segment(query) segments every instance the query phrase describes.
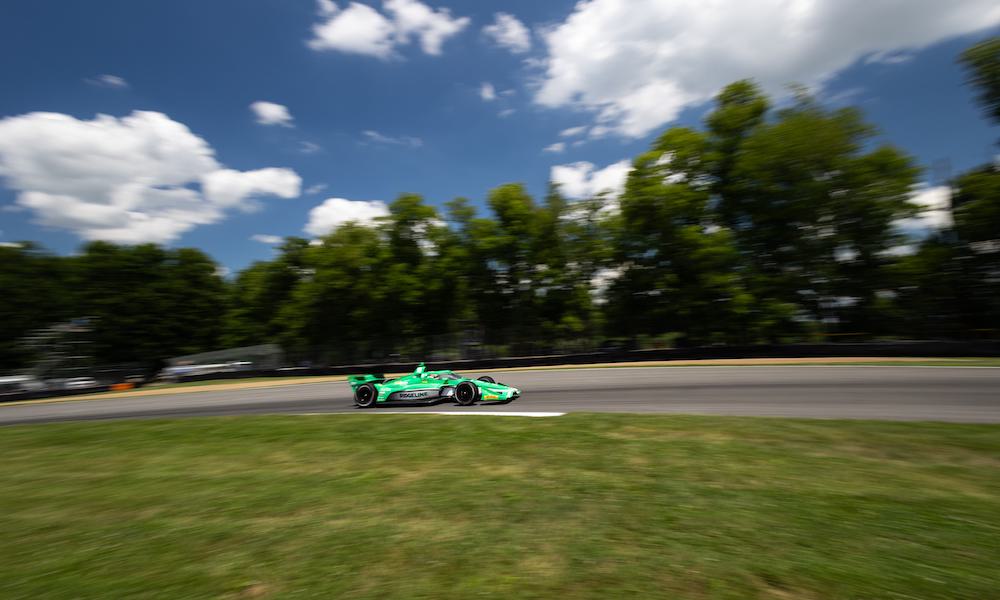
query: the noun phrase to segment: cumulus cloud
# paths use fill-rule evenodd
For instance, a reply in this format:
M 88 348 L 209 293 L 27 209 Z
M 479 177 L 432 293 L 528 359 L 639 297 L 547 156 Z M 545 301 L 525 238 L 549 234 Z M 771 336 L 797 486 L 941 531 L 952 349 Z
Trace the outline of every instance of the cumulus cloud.
M 543 34 L 548 53 L 541 62 L 542 74 L 535 101 L 549 107 L 573 106 L 593 111 L 601 128 L 594 135 L 612 131 L 630 137 L 642 136 L 676 118 L 682 109 L 708 101 L 722 86 L 739 79 L 753 77 L 771 94 L 782 95 L 790 81 L 817 88 L 851 63 L 873 57 L 889 63 L 897 56 L 947 38 L 991 27 L 1000 23 L 1000 5 L 993 0 L 921 0 L 872 2 L 868 0 L 761 0 L 757 2 L 706 2 L 702 0 L 593 0 L 578 3 L 567 19 Z
M 275 245 L 280 244 L 283 240 L 283 238 L 279 236 L 267 234 L 254 234 L 250 239 L 257 242 L 268 245 Z
M 912 235 L 922 236 L 953 226 L 951 207 L 951 189 L 947 186 L 928 186 L 924 185 L 917 188 L 911 195 L 911 202 L 918 205 L 922 208 L 922 212 L 915 217 L 899 220 L 896 225 L 905 232 Z
M 294 127 L 293 119 L 287 107 L 283 105 L 266 101 L 256 101 L 249 106 L 254 115 L 257 123 L 263 125 L 275 125 L 287 127 Z
M 552 166 L 550 173 L 550 180 L 559 185 L 562 193 L 567 197 L 573 199 L 582 199 L 594 197 L 602 193 L 607 193 L 616 198 L 622 194 L 627 176 L 632 167 L 628 160 L 623 160 L 607 166 L 602 169 L 597 169 L 593 163 L 582 161 L 568 164 Z
M 565 151 L 566 145 L 564 142 L 556 142 L 551 144 L 543 149 L 544 152 L 557 153 L 561 153 Z
M 374 130 L 366 130 L 362 132 L 369 141 L 382 144 L 406 146 L 415 148 L 423 145 L 423 141 L 419 137 L 405 136 L 392 136 L 386 135 Z
M 488 82 L 483 82 L 480 88 L 480 96 L 483 100 L 488 102 L 495 100 L 497 96 L 495 88 L 492 84 Z
M 514 16 L 506 13 L 496 13 L 494 23 L 483 28 L 483 33 L 490 38 L 498 45 L 516 54 L 525 53 L 530 50 L 532 45 L 530 32 L 526 26 Z
M 220 221 L 228 208 L 245 208 L 253 196 L 264 194 L 293 197 L 298 195 L 299 176 L 287 169 L 264 169 L 246 172 L 232 171 L 219 164 L 210 145 L 178 122 L 159 112 L 137 111 L 121 119 L 101 114 L 92 120 L 82 120 L 60 113 L 33 113 L 0 119 L 0 173 L 9 187 L 18 191 L 17 204 L 33 212 L 38 224 L 71 231 L 84 239 L 124 243 L 169 242 L 194 227 Z
M 84 81 L 89 84 L 95 86 L 116 89 L 127 89 L 129 86 L 128 82 L 122 77 L 110 74 L 103 74 L 95 77 L 85 79 Z
M 377 218 L 389 215 L 388 207 L 383 201 L 354 201 L 342 198 L 330 198 L 311 210 L 308 222 L 303 231 L 315 237 L 320 237 L 329 233 L 338 227 L 348 222 L 354 222 L 360 224 L 370 224 Z
M 308 43 L 313 50 L 329 50 L 366 55 L 387 59 L 394 56 L 397 48 L 416 40 L 427 55 L 440 56 L 443 43 L 463 30 L 470 23 L 467 17 L 453 17 L 447 8 L 433 9 L 418 0 L 384 0 L 383 13 L 365 4 L 352 2 L 342 10 L 331 0 L 319 0 L 319 14 L 324 20 L 312 28 L 314 36 Z
M 202 188 L 206 199 L 218 206 L 225 208 L 241 206 L 246 199 L 263 195 L 272 195 L 284 198 L 298 197 L 302 179 L 293 171 L 283 168 L 266 168 L 257 170 L 242 172 L 230 169 L 219 169 L 202 176 Z M 243 205 L 246 209 L 251 207 Z

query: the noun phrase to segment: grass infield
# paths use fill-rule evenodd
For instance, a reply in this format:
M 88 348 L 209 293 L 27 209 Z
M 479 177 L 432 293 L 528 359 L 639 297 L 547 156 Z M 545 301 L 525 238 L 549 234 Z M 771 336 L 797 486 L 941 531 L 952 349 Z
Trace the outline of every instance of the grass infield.
M 736 418 L 575 414 L 551 419 L 374 415 L 216 418 L 13 426 L 0 429 L 0 598 L 562 598 L 998 598 L 1000 578 L 1000 426 Z

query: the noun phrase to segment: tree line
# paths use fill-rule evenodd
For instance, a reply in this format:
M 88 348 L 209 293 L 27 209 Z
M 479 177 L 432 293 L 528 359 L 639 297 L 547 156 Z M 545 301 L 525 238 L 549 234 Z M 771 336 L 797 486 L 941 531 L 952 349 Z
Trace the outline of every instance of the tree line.
M 227 280 L 212 259 L 199 250 L 89 243 L 76 256 L 56 256 L 33 244 L 0 248 L 0 369 L 21 368 L 29 358 L 17 341 L 36 328 L 73 317 L 92 316 L 94 351 L 99 362 L 154 362 L 167 357 L 214 349 L 276 342 L 298 360 L 327 363 L 458 350 L 470 338 L 499 353 L 577 350 L 602 344 L 744 344 L 849 339 L 997 337 L 1000 320 L 1000 172 L 995 164 L 983 165 L 952 180 L 952 224 L 915 241 L 899 225 L 922 210 L 911 198 L 922 171 L 903 150 L 878 141 L 876 130 L 857 108 L 829 108 L 804 92 L 784 108 L 776 108 L 752 81 L 739 81 L 722 90 L 700 128 L 669 127 L 634 161 L 622 193 L 570 201 L 551 183 L 545 198 L 534 199 L 521 184 L 505 184 L 489 192 L 485 216 L 466 198 L 451 199 L 439 210 L 414 193 L 402 195 L 389 205 L 389 215 L 370 224 L 349 223 L 316 240 L 287 237 L 272 260 L 257 262 Z M 962 57 L 989 117 L 1000 122 L 1000 41 L 993 39 L 969 49 Z

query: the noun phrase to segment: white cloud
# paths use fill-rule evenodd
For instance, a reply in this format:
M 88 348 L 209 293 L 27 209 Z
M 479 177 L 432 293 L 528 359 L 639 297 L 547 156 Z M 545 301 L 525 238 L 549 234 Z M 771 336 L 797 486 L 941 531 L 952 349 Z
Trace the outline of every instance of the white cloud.
M 284 198 L 294 198 L 300 194 L 301 178 L 294 171 L 283 168 L 266 168 L 258 170 L 242 172 L 230 169 L 221 169 L 208 173 L 202 177 L 202 188 L 206 199 L 223 208 L 236 207 L 251 208 L 243 203 L 248 198 L 264 195 L 272 195 Z
M 497 114 L 502 118 L 505 118 L 510 116 L 514 114 L 516 111 L 516 109 L 511 108 L 507 108 L 502 110 Z
M 293 119 L 287 107 L 283 105 L 266 101 L 256 101 L 250 105 L 250 109 L 254 113 L 257 123 L 263 125 L 277 125 L 287 127 L 294 127 Z
M 393 14 L 393 20 L 397 27 L 401 40 L 408 41 L 411 35 L 419 39 L 422 50 L 429 55 L 440 55 L 443 42 L 463 30 L 471 20 L 466 17 L 452 18 L 448 9 L 442 8 L 435 10 L 416 0 L 385 0 L 384 5 L 386 10 Z
M 315 184 L 307 188 L 304 193 L 307 195 L 311 195 L 318 194 L 322 192 L 328 188 L 327 184 L 323 183 L 318 183 L 320 184 Z
M 825 93 L 821 97 L 824 104 L 832 106 L 845 106 L 851 104 L 855 104 L 862 100 L 861 97 L 865 92 L 864 88 L 858 87 L 853 87 L 841 91 Z
M 257 242 L 268 245 L 275 245 L 280 244 L 283 240 L 283 238 L 279 236 L 267 234 L 254 234 L 250 239 Z
M 724 85 L 741 78 L 755 78 L 770 94 L 784 95 L 789 81 L 817 88 L 850 64 L 872 56 L 885 60 L 947 38 L 984 29 L 1000 23 L 1000 5 L 993 0 L 898 0 L 873 2 L 869 0 L 761 0 L 754 2 L 707 2 L 703 0 L 592 0 L 578 3 L 568 19 L 544 34 L 548 54 L 541 64 L 543 72 L 534 100 L 549 107 L 573 106 L 595 111 L 597 123 L 624 136 L 639 137 L 676 118 L 682 109 L 710 100 Z
M 393 23 L 370 6 L 353 2 L 341 12 L 333 2 L 321 2 L 321 15 L 327 17 L 327 21 L 313 26 L 314 38 L 308 42 L 313 50 L 331 50 L 368 55 L 384 58 L 391 56 L 395 44 Z
M 324 17 L 328 17 L 334 15 L 338 11 L 338 7 L 333 0 L 318 0 L 317 5 L 317 10 L 319 15 Z
M 562 130 L 559 135 L 562 137 L 574 137 L 582 134 L 586 132 L 587 126 L 578 126 L 576 127 L 572 127 Z
M 951 209 L 951 189 L 947 186 L 940 186 L 930 187 L 925 185 L 917 188 L 911 196 L 911 202 L 923 208 L 922 212 L 917 216 L 897 221 L 897 226 L 903 231 L 912 235 L 923 236 L 938 230 L 947 229 L 953 225 Z
M 496 13 L 494 23 L 483 28 L 484 34 L 493 39 L 496 44 L 509 50 L 514 53 L 525 53 L 529 51 L 532 45 L 530 32 L 522 22 L 512 15 L 502 12 Z
M 914 244 L 905 244 L 892 247 L 881 253 L 884 256 L 899 257 L 910 256 L 916 253 L 918 247 Z
M 902 64 L 908 62 L 914 58 L 914 53 L 907 51 L 891 51 L 872 55 L 866 59 L 866 63 L 873 64 L 884 64 L 889 65 Z
M 497 97 L 496 91 L 493 85 L 488 82 L 484 82 L 480 88 L 480 96 L 483 100 L 488 102 L 496 99 Z
M 308 155 L 310 154 L 314 154 L 322 150 L 322 148 L 320 145 L 313 142 L 305 141 L 300 141 L 298 149 L 300 153 Z
M 544 152 L 557 153 L 561 153 L 565 151 L 566 145 L 564 142 L 556 142 L 551 144 L 543 149 Z
M 441 55 L 441 47 L 446 40 L 462 31 L 470 23 L 467 17 L 453 18 L 447 8 L 432 9 L 418 0 L 385 0 L 383 4 L 384 14 L 367 5 L 352 1 L 343 11 L 331 0 L 319 0 L 319 15 L 326 20 L 312 27 L 314 36 L 309 42 L 309 46 L 315 50 L 330 50 L 367 55 L 385 59 L 393 57 L 397 47 L 408 44 L 415 38 L 427 55 Z
M 410 136 L 398 136 L 396 137 L 385 135 L 374 130 L 366 130 L 362 132 L 365 137 L 372 142 L 384 144 L 406 146 L 415 148 L 423 145 L 423 141 L 419 138 Z
M 375 219 L 389 214 L 387 205 L 380 201 L 354 201 L 342 198 L 330 198 L 310 211 L 309 220 L 304 229 L 305 232 L 315 237 L 326 235 L 338 227 L 348 222 L 354 222 L 360 224 L 370 224 Z
M 592 296 L 597 304 L 603 304 L 607 302 L 606 293 L 614 282 L 623 275 L 625 271 L 625 267 L 617 267 L 615 268 L 599 268 L 593 275 L 590 281 L 590 287 Z
M 289 197 L 298 195 L 298 175 L 286 169 L 265 169 L 243 173 L 226 169 L 218 163 L 208 143 L 162 113 L 137 111 L 121 119 L 101 114 L 92 120 L 82 120 L 60 113 L 33 113 L 0 119 L 0 173 L 9 187 L 18 191 L 17 204 L 34 212 L 36 220 L 41 225 L 72 231 L 83 239 L 126 243 L 169 242 L 194 227 L 222 221 L 226 208 L 245 207 L 244 201 L 253 195 L 264 193 Z
M 559 185 L 562 193 L 569 198 L 574 199 L 590 198 L 602 193 L 609 193 L 616 198 L 621 195 L 628 174 L 632 167 L 628 160 L 623 160 L 603 168 L 595 170 L 595 164 L 583 161 L 562 165 L 552 166 L 550 173 L 550 180 Z
M 129 86 L 128 82 L 123 78 L 119 76 L 110 74 L 103 74 L 92 78 L 88 78 L 84 80 L 87 83 L 99 87 L 103 87 L 115 89 L 127 89 Z

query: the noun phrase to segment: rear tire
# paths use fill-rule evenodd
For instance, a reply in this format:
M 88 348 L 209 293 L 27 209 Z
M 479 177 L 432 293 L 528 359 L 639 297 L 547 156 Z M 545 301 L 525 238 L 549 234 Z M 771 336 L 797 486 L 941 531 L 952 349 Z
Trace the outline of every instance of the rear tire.
M 455 396 L 458 405 L 467 406 L 474 404 L 478 399 L 480 394 L 477 386 L 470 382 L 466 381 L 461 383 L 456 387 Z
M 370 408 L 374 406 L 377 400 L 378 395 L 374 385 L 370 383 L 360 385 L 355 391 L 355 402 L 358 407 L 363 408 Z
M 489 376 L 482 376 L 477 379 L 480 381 L 493 384 L 496 383 L 495 379 Z

